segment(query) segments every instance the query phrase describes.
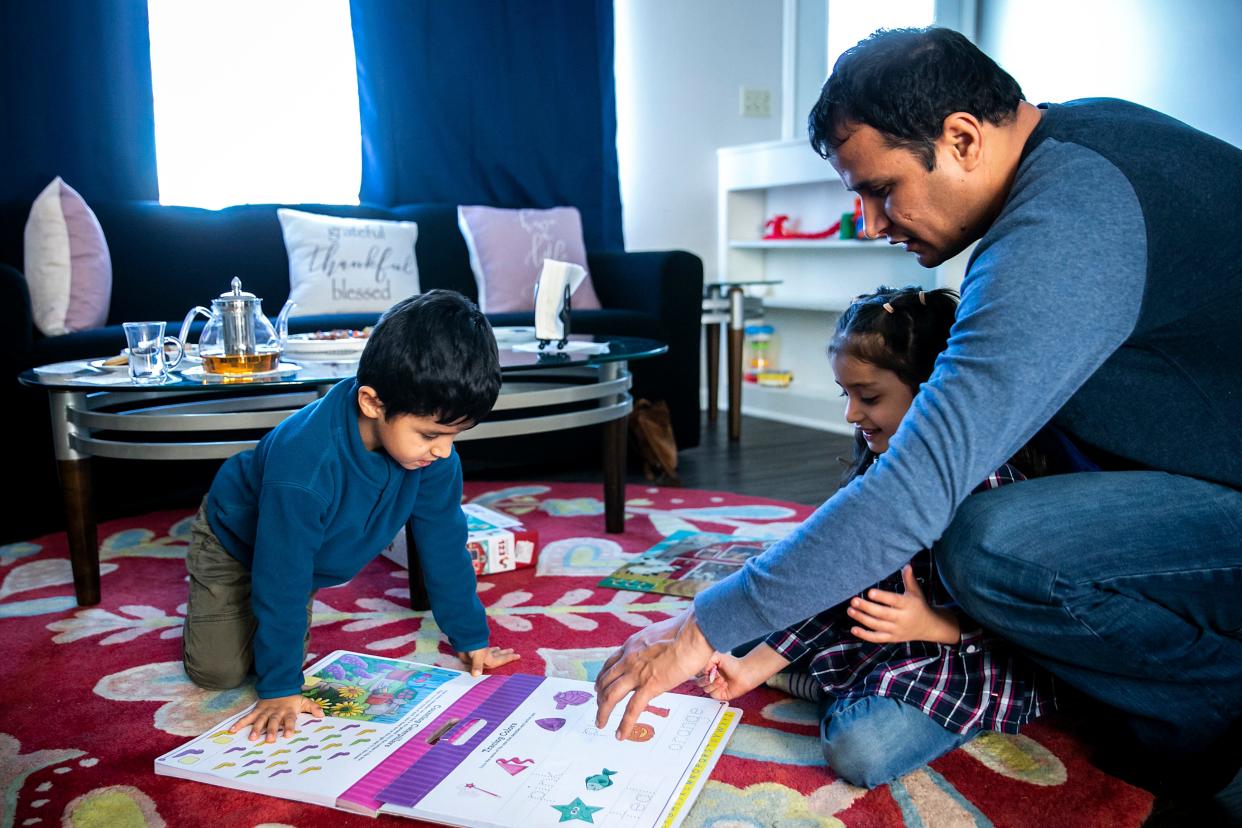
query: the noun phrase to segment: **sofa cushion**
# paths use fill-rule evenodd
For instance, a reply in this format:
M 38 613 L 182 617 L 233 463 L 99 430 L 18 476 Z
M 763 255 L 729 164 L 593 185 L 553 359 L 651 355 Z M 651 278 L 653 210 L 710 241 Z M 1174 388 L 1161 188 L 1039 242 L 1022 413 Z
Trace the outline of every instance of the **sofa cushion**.
M 329 313 L 381 312 L 405 298 L 420 292 L 415 244 L 418 238 L 418 225 L 413 222 L 328 216 L 279 207 L 277 213 L 289 262 L 290 300 L 298 303 L 291 315 L 300 316 Z
M 106 322 L 111 295 L 112 273 L 108 247 L 99 223 L 90 208 L 78 193 L 58 176 L 34 199 L 24 231 L 24 272 L 28 283 L 34 324 L 43 335 L 52 336 L 99 327 Z
M 546 259 L 572 263 L 588 269 L 580 215 L 575 207 L 562 207 L 544 210 L 532 209 L 505 209 L 481 206 L 460 206 L 458 210 L 460 231 L 469 250 L 471 267 L 477 283 L 480 309 L 487 313 L 534 310 L 533 290 Z M 572 303 L 575 308 L 593 310 L 601 308 L 589 275 L 575 292 Z

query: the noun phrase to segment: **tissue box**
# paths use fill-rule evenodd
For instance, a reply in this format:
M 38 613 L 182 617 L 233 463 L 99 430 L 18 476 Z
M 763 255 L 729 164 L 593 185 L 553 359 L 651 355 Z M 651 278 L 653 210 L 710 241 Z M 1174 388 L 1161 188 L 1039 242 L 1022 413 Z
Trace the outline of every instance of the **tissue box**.
M 532 565 L 535 561 L 539 533 L 523 526 L 520 521 L 477 504 L 463 504 L 462 509 L 466 516 L 468 533 L 467 544 L 477 576 L 494 574 Z M 381 554 L 408 569 L 408 552 L 404 529 Z

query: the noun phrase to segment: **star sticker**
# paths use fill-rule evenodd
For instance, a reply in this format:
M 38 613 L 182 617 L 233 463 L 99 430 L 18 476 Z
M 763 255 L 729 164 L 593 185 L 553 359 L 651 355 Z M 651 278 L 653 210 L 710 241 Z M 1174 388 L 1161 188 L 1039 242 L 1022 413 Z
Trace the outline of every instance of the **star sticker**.
M 579 820 L 593 824 L 592 813 L 604 809 L 601 807 L 592 807 L 587 805 L 578 798 L 575 798 L 570 804 L 557 806 L 557 805 L 550 806 L 562 813 L 559 822 L 564 822 L 574 820 Z

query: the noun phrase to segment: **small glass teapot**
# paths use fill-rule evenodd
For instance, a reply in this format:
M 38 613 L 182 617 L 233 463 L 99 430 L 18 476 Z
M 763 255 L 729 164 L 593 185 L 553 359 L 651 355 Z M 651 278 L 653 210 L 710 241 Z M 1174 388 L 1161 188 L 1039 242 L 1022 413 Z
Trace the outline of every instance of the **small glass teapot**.
M 226 375 L 246 375 L 276 370 L 286 341 L 288 315 L 297 304 L 291 300 L 286 302 L 273 325 L 262 312 L 261 299 L 241 289 L 241 280 L 235 277 L 231 282 L 231 290 L 214 299 L 210 310 L 201 306 L 194 307 L 186 314 L 177 337 L 185 345 L 192 321 L 200 313 L 209 319 L 200 336 L 198 350 L 206 373 Z

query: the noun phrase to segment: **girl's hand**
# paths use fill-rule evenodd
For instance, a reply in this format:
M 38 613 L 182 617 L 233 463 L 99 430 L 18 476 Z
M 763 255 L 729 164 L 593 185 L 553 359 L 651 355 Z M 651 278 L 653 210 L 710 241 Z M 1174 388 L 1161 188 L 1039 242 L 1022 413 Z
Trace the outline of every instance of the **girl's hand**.
M 757 687 L 789 663 L 766 644 L 761 644 L 742 658 L 718 652 L 713 655 L 706 670 L 695 678 L 696 685 L 715 700 L 727 701 L 738 697 Z
M 960 627 L 955 616 L 951 612 L 931 607 L 913 575 L 912 566 L 908 564 L 901 570 L 906 593 L 895 593 L 877 589 L 868 590 L 867 599 L 859 597 L 852 598 L 847 613 L 862 626 L 853 627 L 850 632 L 862 640 L 873 643 L 894 643 L 912 641 L 926 641 L 944 644 L 957 644 L 960 640 Z
M 308 713 L 316 719 L 322 719 L 324 714 L 319 704 L 299 694 L 259 700 L 252 711 L 240 719 L 229 729 L 229 733 L 235 733 L 248 726 L 252 727 L 248 739 L 252 742 L 263 738 L 266 743 L 273 743 L 282 730 L 285 736 L 289 737 L 298 732 L 296 724 L 299 713 Z
M 521 658 L 513 649 L 503 649 L 496 647 L 486 647 L 467 652 L 458 651 L 457 655 L 474 678 L 480 676 L 485 669 L 493 669 Z

